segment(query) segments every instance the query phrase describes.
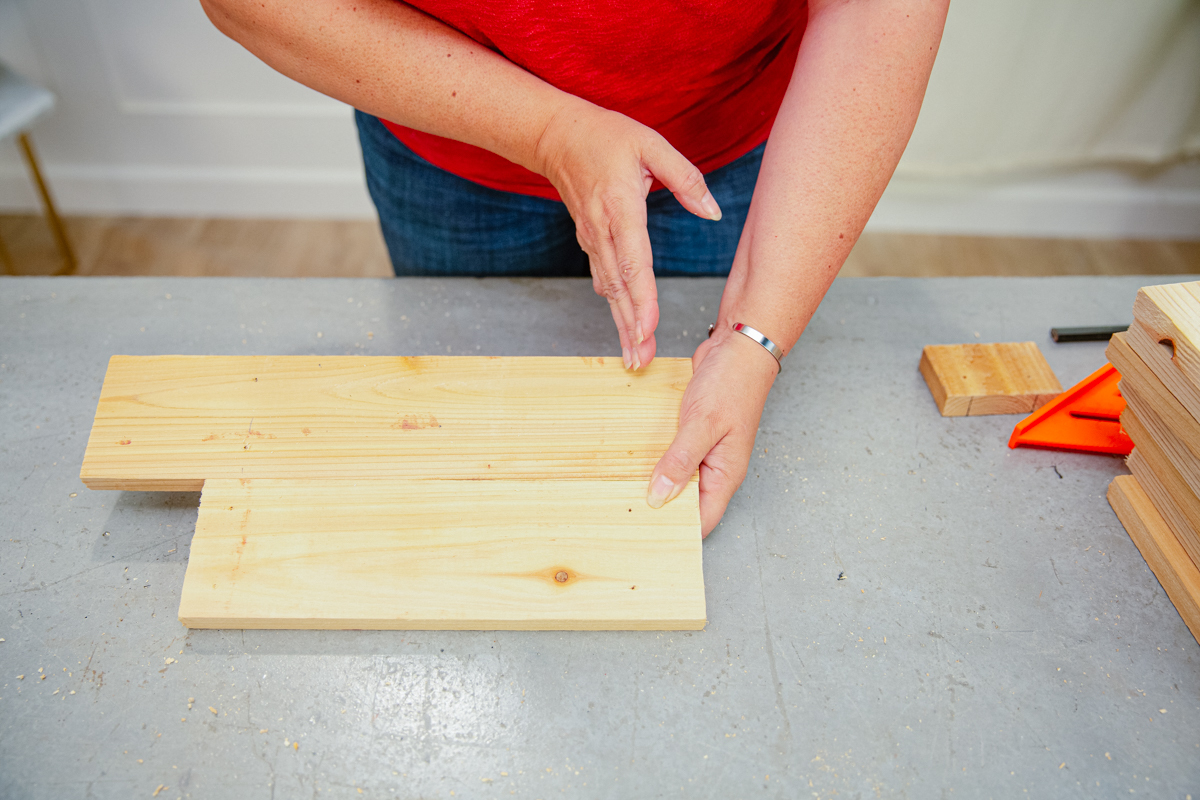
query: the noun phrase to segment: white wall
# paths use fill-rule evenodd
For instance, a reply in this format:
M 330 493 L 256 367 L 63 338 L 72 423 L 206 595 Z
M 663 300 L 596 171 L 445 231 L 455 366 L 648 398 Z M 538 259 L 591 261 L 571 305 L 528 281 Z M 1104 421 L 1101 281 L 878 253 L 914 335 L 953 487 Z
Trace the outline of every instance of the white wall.
M 0 0 L 0 59 L 58 93 L 59 107 L 32 131 L 59 202 L 70 212 L 216 216 L 271 216 L 366 217 L 374 213 L 364 186 L 351 109 L 277 74 L 213 28 L 195 0 Z M 36 201 L 14 147 L 8 142 L 0 163 L 0 206 L 33 208 Z
M 226 216 L 361 218 L 374 213 L 364 187 L 351 110 L 275 73 L 211 27 L 196 0 L 0 0 L 0 58 L 59 94 L 59 107 L 32 131 L 63 209 L 73 213 Z M 1050 119 L 1047 112 L 1083 91 L 1074 86 L 1096 71 L 1078 67 L 1092 46 L 1098 63 L 1110 64 L 1114 55 L 1102 37 L 1129 33 L 1139 18 L 1145 45 L 1121 50 L 1129 63 L 1144 71 L 1164 45 L 1163 32 L 1184 29 L 1177 21 L 1200 5 L 1194 0 L 1125 0 L 1126 17 L 1102 30 L 1093 25 L 1074 47 L 1070 67 L 1057 76 L 1045 60 L 1023 70 L 1040 34 L 1043 50 L 1060 49 L 1074 13 L 1102 19 L 1090 0 L 955 0 L 940 57 L 913 144 L 871 221 L 870 229 L 1012 235 L 1183 238 L 1200 239 L 1200 163 L 1132 164 L 1110 157 L 1099 162 L 1083 148 L 1056 151 L 1056 160 L 1024 163 L 1019 173 L 988 158 L 998 153 L 1020 160 L 1022 141 L 1043 141 L 1038 124 L 1061 132 L 1068 119 Z M 0 209 L 35 208 L 35 196 L 11 142 L 0 144 Z M 1058 93 L 1027 103 L 1046 81 L 1059 80 Z M 1184 47 L 1171 63 L 1186 76 L 1191 50 Z M 1007 107 L 974 95 L 1006 89 Z M 1097 136 L 1081 127 L 1074 137 L 1092 148 Z M 1052 26 L 1035 16 L 1049 4 L 1056 10 Z M 1200 119 L 1200 97 L 1184 97 L 1195 119 Z M 1128 105 L 1136 99 L 1127 85 L 1119 101 Z M 1114 115 L 1101 109 L 1092 114 L 1100 124 Z M 1147 9 L 1131 23 L 1128 8 Z M 1177 108 L 1180 99 L 1168 97 L 1162 108 Z M 974 70 L 980 80 L 963 79 Z

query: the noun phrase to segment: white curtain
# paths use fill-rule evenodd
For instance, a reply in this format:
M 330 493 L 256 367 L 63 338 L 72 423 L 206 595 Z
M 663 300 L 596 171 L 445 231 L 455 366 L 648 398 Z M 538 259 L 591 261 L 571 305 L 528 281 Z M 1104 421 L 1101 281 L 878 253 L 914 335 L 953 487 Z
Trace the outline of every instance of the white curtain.
M 1200 0 L 954 0 L 920 119 L 896 175 L 904 177 L 979 176 L 1050 169 L 1073 169 L 1104 165 L 1163 166 L 1200 155 Z

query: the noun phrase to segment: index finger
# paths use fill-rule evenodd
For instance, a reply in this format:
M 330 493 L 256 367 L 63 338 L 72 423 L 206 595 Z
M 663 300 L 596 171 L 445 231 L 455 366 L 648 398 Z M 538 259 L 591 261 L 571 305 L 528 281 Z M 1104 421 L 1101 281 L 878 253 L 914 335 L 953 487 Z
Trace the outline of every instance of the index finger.
M 653 271 L 653 258 L 646 220 L 644 201 L 637 201 L 642 203 L 640 214 L 626 212 L 612 215 L 610 231 L 618 277 L 624 282 L 625 291 L 617 301 L 628 306 L 622 309 L 626 318 L 633 321 L 631 348 L 635 350 L 638 362 L 643 365 L 649 364 L 656 354 L 656 341 L 654 335 L 659 319 L 656 282 Z

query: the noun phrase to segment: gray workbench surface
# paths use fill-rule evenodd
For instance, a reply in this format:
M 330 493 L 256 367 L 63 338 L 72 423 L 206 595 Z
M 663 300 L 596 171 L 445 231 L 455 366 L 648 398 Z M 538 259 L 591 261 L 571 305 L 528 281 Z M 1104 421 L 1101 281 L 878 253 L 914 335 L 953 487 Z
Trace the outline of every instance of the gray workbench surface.
M 1137 286 L 1167 278 L 838 280 L 790 358 L 767 407 L 747 481 L 704 548 L 709 625 L 694 633 L 187 631 L 175 617 L 199 495 L 88 491 L 77 477 L 107 359 L 113 354 L 400 354 L 593 355 L 619 352 L 609 315 L 588 281 L 137 279 L 0 279 L 0 796 L 7 798 L 142 797 L 176 798 L 355 797 L 957 797 L 1200 797 L 1200 649 L 1103 498 L 1108 482 L 1125 471 L 1120 458 L 1006 448 L 1016 416 L 942 419 L 916 369 L 923 344 L 1035 340 L 1066 387 L 1104 364 L 1103 343 L 1054 345 L 1050 326 L 1127 322 Z M 689 356 L 716 312 L 721 280 L 662 280 L 660 355 Z

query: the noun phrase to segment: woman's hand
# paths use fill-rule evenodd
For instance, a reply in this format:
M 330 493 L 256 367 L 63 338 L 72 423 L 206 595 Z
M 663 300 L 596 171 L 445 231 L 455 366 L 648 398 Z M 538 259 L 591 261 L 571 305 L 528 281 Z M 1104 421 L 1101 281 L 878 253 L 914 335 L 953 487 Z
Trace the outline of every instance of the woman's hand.
M 777 362 L 764 348 L 725 325 L 698 347 L 693 359 L 693 377 L 685 391 L 681 406 L 679 429 L 673 442 L 653 470 L 646 501 L 656 509 L 676 497 L 700 468 L 700 512 L 703 536 L 707 536 L 719 522 L 730 500 L 744 479 L 765 401 L 778 371 Z
M 578 242 L 589 257 L 595 292 L 607 298 L 619 334 L 625 368 L 637 369 L 651 361 L 656 353 L 655 331 L 659 318 L 645 200 L 656 177 L 693 215 L 718 221 L 722 213 L 707 187 L 701 172 L 653 130 L 620 113 L 610 111 L 571 96 L 554 112 L 537 143 L 535 160 L 539 171 L 556 187 L 576 225 Z

